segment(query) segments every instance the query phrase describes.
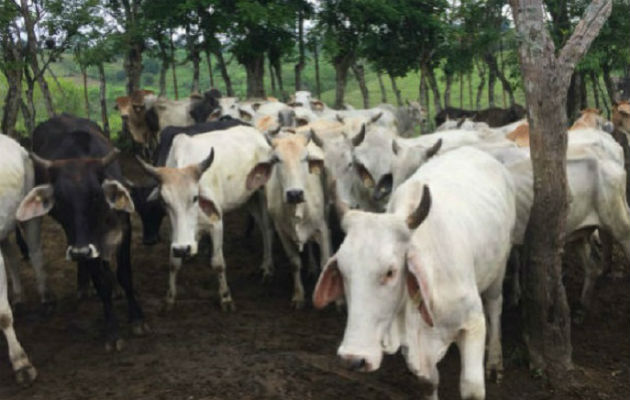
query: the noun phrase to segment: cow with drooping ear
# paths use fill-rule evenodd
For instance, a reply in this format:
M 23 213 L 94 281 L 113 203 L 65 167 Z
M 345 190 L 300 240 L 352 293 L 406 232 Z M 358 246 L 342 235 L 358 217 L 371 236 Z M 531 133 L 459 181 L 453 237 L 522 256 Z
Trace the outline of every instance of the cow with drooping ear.
M 343 339 L 337 353 L 343 363 L 352 370 L 367 371 L 378 370 L 384 353 L 394 353 L 401 348 L 409 369 L 420 378 L 427 380 L 433 385 L 433 391 L 428 398 L 436 400 L 439 379 L 437 365 L 453 342 L 460 348 L 462 367 L 460 382 L 461 398 L 485 399 L 484 355 L 487 342 L 486 373 L 495 372 L 497 379 L 501 379 L 502 367 L 500 324 L 502 300 L 502 284 L 515 222 L 515 197 L 513 183 L 507 170 L 491 156 L 479 150 L 465 147 L 431 159 L 391 194 L 386 213 L 380 214 L 349 209 L 342 203 L 337 206 L 346 236 L 338 251 L 328 262 L 319 279 L 313 295 L 314 306 L 320 308 L 342 297 L 346 299 L 348 315 Z
M 51 118 L 40 125 L 33 131 L 33 151 L 30 155 L 36 169 L 36 185 L 22 201 L 16 215 L 19 220 L 24 221 L 39 218 L 48 213 L 63 227 L 68 245 L 65 251 L 68 259 L 77 263 L 79 270 L 79 291 L 85 291 L 90 277 L 103 303 L 106 326 L 106 345 L 108 349 L 121 350 L 122 344 L 112 303 L 113 275 L 109 267 L 116 262 L 118 282 L 125 292 L 128 302 L 128 313 L 134 334 L 143 335 L 149 331 L 141 308 L 136 299 L 132 281 L 130 248 L 131 244 L 131 227 L 129 214 L 135 209 L 131 196 L 123 184 L 121 169 L 116 160 L 119 153 L 105 138 L 96 124 L 91 121 L 66 115 Z
M 155 167 L 141 161 L 142 167 L 160 183 L 149 197 L 150 201 L 161 197 L 171 224 L 170 268 L 165 307 L 169 311 L 174 305 L 176 297 L 176 278 L 183 261 L 195 255 L 198 248 L 197 233 L 205 232 L 210 234 L 213 244 L 211 266 L 218 272 L 220 305 L 226 312 L 235 308 L 227 281 L 222 245 L 223 239 L 223 215 L 243 205 L 247 206 L 263 233 L 264 253 L 262 267 L 263 273 L 269 274 L 272 268 L 271 249 L 271 233 L 263 193 L 259 190 L 269 179 L 273 165 L 270 155 L 270 147 L 263 136 L 254 127 L 239 126 L 228 129 L 210 132 L 193 136 L 179 135 L 175 137 L 165 167 Z
M 307 242 L 313 241 L 317 243 L 320 249 L 322 264 L 326 261 L 330 254 L 330 236 L 327 223 L 323 173 L 324 163 L 322 150 L 314 143 L 317 139 L 312 140 L 313 134 L 310 130 L 305 134 L 295 133 L 285 128 L 274 136 L 270 141 L 272 148 L 272 158 L 276 160 L 269 180 L 265 187 L 265 191 L 269 212 L 284 249 L 292 265 L 294 285 L 292 304 L 297 309 L 304 307 L 304 290 L 300 273 L 302 265 L 300 254 Z

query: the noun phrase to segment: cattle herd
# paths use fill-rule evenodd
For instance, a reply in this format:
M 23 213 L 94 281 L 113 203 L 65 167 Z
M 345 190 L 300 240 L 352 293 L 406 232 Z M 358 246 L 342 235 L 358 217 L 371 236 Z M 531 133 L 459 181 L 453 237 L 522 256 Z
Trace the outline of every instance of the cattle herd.
M 44 307 L 54 301 L 47 287 L 40 235 L 42 217 L 48 213 L 64 230 L 67 241 L 66 259 L 76 263 L 79 296 L 87 294 L 92 284 L 104 306 L 106 349 L 116 351 L 123 347 L 111 298 L 115 280 L 125 293 L 133 335 L 151 333 L 133 288 L 131 257 L 131 212 L 141 215 L 144 244 L 156 244 L 164 215 L 170 220 L 170 267 L 164 306 L 167 310 L 175 307 L 178 273 L 184 263 L 198 252 L 199 238 L 206 234 L 211 238 L 210 265 L 217 275 L 220 304 L 224 311 L 235 310 L 239 295 L 230 291 L 228 266 L 223 255 L 224 214 L 245 206 L 262 235 L 263 256 L 259 266 L 265 279 L 273 275 L 272 241 L 278 237 L 292 267 L 293 285 L 291 303 L 297 310 L 307 303 L 301 276 L 302 264 L 319 276 L 311 301 L 317 309 L 332 304 L 347 309 L 346 329 L 337 353 L 343 363 L 353 370 L 374 371 L 380 366 L 384 353 L 401 351 L 411 372 L 438 387 L 437 365 L 453 342 L 459 347 L 461 356 L 460 392 L 464 399 L 484 399 L 486 378 L 501 379 L 503 368 L 501 340 L 502 289 L 508 263 L 514 301 L 519 301 L 519 256 L 533 200 L 533 176 L 529 150 L 529 131 L 521 106 L 470 113 L 449 108 L 437 116 L 437 132 L 413 137 L 426 117 L 418 103 L 409 102 L 403 107 L 383 105 L 370 109 L 332 110 L 305 91 L 296 92 L 286 104 L 275 99 L 238 101 L 213 90 L 178 102 L 158 97 L 148 90 L 117 99 L 117 108 L 136 146 L 137 161 L 153 183 L 138 186 L 123 175 L 117 157 L 119 153 L 92 121 L 63 114 L 39 124 L 33 133 L 30 152 L 8 137 L 0 134 L 0 324 L 8 342 L 9 358 L 19 384 L 31 384 L 37 373 L 14 333 L 8 290 L 11 279 L 13 304 L 23 301 L 16 256 L 8 237 L 14 232 L 25 244 L 35 275 L 39 294 Z M 571 195 L 566 240 L 575 243 L 585 275 L 580 304 L 587 311 L 597 277 L 605 270 L 591 257 L 596 248 L 611 249 L 605 244 L 616 243 L 630 260 L 630 211 L 626 192 L 630 104 L 622 101 L 615 106 L 612 124 L 593 109 L 586 109 L 568 132 L 567 175 Z M 429 398 L 437 399 L 437 389 Z

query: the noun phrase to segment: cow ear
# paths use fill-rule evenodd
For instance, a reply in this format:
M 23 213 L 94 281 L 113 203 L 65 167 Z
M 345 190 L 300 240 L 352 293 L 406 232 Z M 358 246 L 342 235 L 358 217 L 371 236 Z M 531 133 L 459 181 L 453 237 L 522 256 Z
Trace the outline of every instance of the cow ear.
M 54 205 L 54 193 L 52 185 L 48 184 L 44 184 L 33 188 L 21 202 L 16 213 L 16 217 L 18 221 L 26 221 L 36 217 L 40 217 L 48 213 Z
M 220 118 L 222 114 L 222 110 L 219 106 L 218 108 L 215 108 L 210 114 L 207 119 L 207 121 L 212 121 L 216 120 Z
M 428 326 L 433 327 L 434 325 L 431 293 L 426 274 L 422 266 L 413 252 L 409 252 L 406 257 L 406 284 L 409 296 L 413 303 L 420 313 L 423 320 Z
M 334 255 L 328 262 L 320 275 L 313 294 L 313 304 L 315 308 L 322 309 L 332 302 L 341 298 L 344 293 L 343 280 L 337 263 L 337 259 Z
M 108 205 L 113 209 L 129 213 L 133 213 L 135 211 L 135 207 L 133 201 L 129 192 L 122 184 L 115 180 L 106 179 L 102 184 L 102 188 Z
M 270 177 L 273 169 L 273 162 L 269 161 L 258 163 L 249 173 L 246 180 L 246 186 L 247 190 L 256 190 L 262 186 L 266 184 Z
M 300 117 L 297 117 L 295 120 L 298 127 L 304 126 L 309 124 L 309 123 L 308 119 Z
M 200 195 L 198 200 L 199 206 L 204 213 L 211 221 L 211 222 L 215 222 L 221 219 L 221 215 L 218 207 L 217 207 L 216 203 L 207 197 Z
M 612 122 L 608 121 L 606 121 L 603 126 L 602 129 L 606 132 L 612 134 L 614 130 L 614 125 Z
M 149 202 L 156 201 L 159 199 L 160 189 L 159 191 L 159 186 L 156 186 L 150 193 L 145 200 Z
M 320 111 L 324 109 L 324 104 L 322 101 L 318 100 L 313 100 L 309 103 L 311 103 L 311 108 Z
M 392 142 L 392 151 L 394 155 L 398 155 L 398 154 L 400 150 L 400 146 L 395 139 Z
M 320 158 L 314 157 L 310 157 L 309 155 L 308 162 L 309 172 L 312 173 L 319 174 L 323 171 L 324 165 L 324 160 Z
M 354 164 L 358 175 L 366 188 L 373 188 L 375 184 L 374 180 L 369 172 L 362 163 L 359 162 L 355 160 Z

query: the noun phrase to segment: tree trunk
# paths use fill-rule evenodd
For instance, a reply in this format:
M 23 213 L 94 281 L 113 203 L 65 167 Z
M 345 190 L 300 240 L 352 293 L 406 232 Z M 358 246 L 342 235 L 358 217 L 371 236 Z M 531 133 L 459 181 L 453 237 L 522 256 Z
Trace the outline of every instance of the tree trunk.
M 596 75 L 594 83 L 597 91 L 601 97 L 601 101 L 606 111 L 607 118 L 610 119 L 611 117 L 611 112 L 607 98 L 607 97 L 604 93 L 600 85 L 599 79 Z
M 30 74 L 28 66 L 24 64 L 24 76 L 27 87 L 25 92 L 26 102 L 21 101 L 21 107 L 25 125 L 27 131 L 30 136 L 35 128 L 36 114 L 36 110 L 34 100 L 35 81 L 31 74 Z
M 435 114 L 439 113 L 442 109 L 441 100 L 440 94 L 435 75 L 433 67 L 429 66 L 425 67 L 428 82 L 430 87 L 433 94 L 433 100 L 435 108 Z
M 601 110 L 600 106 L 599 95 L 597 88 L 597 77 L 594 71 L 592 69 L 590 72 L 589 70 L 589 75 L 591 82 L 592 89 L 595 105 L 596 108 Z
M 247 79 L 247 98 L 265 98 L 264 79 L 264 55 L 260 55 L 252 56 L 245 64 Z
M 586 10 L 584 19 L 577 25 L 573 34 L 557 57 L 554 44 L 547 32 L 542 0 L 510 0 L 518 34 L 531 39 L 520 43 L 519 56 L 526 99 L 530 132 L 530 144 L 534 181 L 534 199 L 525 238 L 527 270 L 522 274 L 524 278 L 523 307 L 526 343 L 529 351 L 530 368 L 546 373 L 553 384 L 567 384 L 566 374 L 572 367 L 571 327 L 570 312 L 562 279 L 562 255 L 565 239 L 565 226 L 568 207 L 568 194 L 566 168 L 567 130 L 566 104 L 569 82 L 575 65 L 586 51 L 610 13 L 612 4 L 611 0 L 594 0 Z
M 363 102 L 363 108 L 368 110 L 369 106 L 369 92 L 366 84 L 365 77 L 365 73 L 364 66 L 361 64 L 353 63 L 351 66 L 352 70 L 359 85 L 362 96 Z
M 282 67 L 281 60 L 282 59 L 278 58 L 273 60 L 273 62 L 272 75 L 275 71 L 277 85 L 278 85 L 279 92 L 283 98 L 284 96 L 284 91 L 282 75 Z
M 205 52 L 206 56 L 206 60 L 208 68 L 210 85 L 211 88 L 215 88 L 214 77 L 211 59 L 211 55 L 209 51 L 207 51 Z
M 491 72 L 491 76 L 497 77 L 500 81 L 504 92 L 507 92 L 509 98 L 510 106 L 514 106 L 515 102 L 513 91 L 509 82 L 505 76 L 504 72 L 497 63 L 496 57 L 491 53 L 486 53 L 485 57 L 484 57 L 490 71 L 494 71 L 494 73 Z M 505 99 L 503 99 L 503 104 L 505 107 Z M 494 88 L 494 81 L 492 85 Z
M 473 97 L 472 75 L 472 71 L 467 74 L 468 86 L 469 104 L 469 108 L 472 110 L 474 108 Z
M 173 39 L 173 35 L 172 30 L 169 34 L 170 53 L 172 69 L 172 76 L 175 99 L 177 100 L 179 98 L 178 93 L 178 87 L 176 69 L 177 62 L 176 61 L 175 55 L 175 51 Z
M 426 74 L 425 69 L 421 66 L 420 73 L 419 96 L 419 102 L 423 110 L 426 110 L 426 115 L 429 116 L 431 115 L 431 110 L 430 110 L 428 90 L 427 91 Z M 421 124 L 421 134 L 425 133 L 426 131 L 430 131 L 430 128 L 433 124 L 433 118 L 427 118 L 427 124 Z
M 494 98 L 495 94 L 496 72 L 493 68 L 488 68 L 488 108 L 494 107 L 495 105 L 495 100 Z
M 232 87 L 231 80 L 228 73 L 226 64 L 222 54 L 221 49 L 214 51 L 214 54 L 217 59 L 219 66 L 220 72 L 226 88 L 226 93 L 229 98 L 234 96 L 233 88 Z
M 381 95 L 381 103 L 387 103 L 387 99 L 386 90 L 383 82 L 382 75 L 380 72 L 377 72 L 377 77 L 379 85 L 379 87 Z
M 0 131 L 12 137 L 17 138 L 17 133 L 15 129 L 19 112 L 22 93 L 22 70 L 19 63 L 20 53 L 8 28 L 6 28 L 1 35 L 2 40 L 1 44 L 3 61 L 2 70 L 6 78 L 7 84 L 7 90 L 4 101 Z
M 43 97 L 47 113 L 49 117 L 55 116 L 53 101 L 47 84 L 44 77 L 45 70 L 42 70 L 39 65 L 38 58 L 38 46 L 37 37 L 35 33 L 35 21 L 33 20 L 31 11 L 28 0 L 20 0 L 20 9 L 24 22 L 24 28 L 26 31 L 27 38 L 26 43 L 26 56 L 33 74 L 32 79 L 38 83 Z
M 394 93 L 396 98 L 397 104 L 399 107 L 403 105 L 403 103 L 400 89 L 398 88 L 395 77 L 390 74 L 389 74 L 391 82 L 392 89 Z
M 450 107 L 451 105 L 451 91 L 453 78 L 453 74 L 451 73 L 446 73 L 446 81 L 444 93 L 444 106 L 446 107 Z
M 166 94 L 166 76 L 168 69 L 169 65 L 168 61 L 163 59 L 162 62 L 160 69 L 159 84 L 159 96 L 165 96 Z
M 269 70 L 271 85 L 271 90 L 273 95 L 276 95 L 276 82 L 272 65 L 271 60 L 269 60 Z
M 463 73 L 460 73 L 459 88 L 459 95 L 460 99 L 459 108 L 462 109 L 464 108 L 463 90 L 464 86 Z
M 304 20 L 303 13 L 300 9 L 298 12 L 298 39 L 299 59 L 298 63 L 294 66 L 295 74 L 295 91 L 298 91 L 302 89 L 302 81 L 301 77 L 302 71 L 305 65 L 305 47 L 303 34 Z
M 101 119 L 103 127 L 103 131 L 108 139 L 110 136 L 110 130 L 108 118 L 107 107 L 107 101 L 106 78 L 103 63 L 99 63 L 97 67 L 99 75 L 99 93 L 101 113 Z
M 566 103 L 566 112 L 568 120 L 571 121 L 575 120 L 580 114 L 579 97 L 579 73 L 574 72 L 571 78 L 570 84 L 568 89 L 568 93 Z
M 583 109 L 589 108 L 588 107 L 587 89 L 586 84 L 586 73 L 584 72 L 580 72 L 579 75 L 579 92 L 580 108 Z
M 319 55 L 317 45 L 316 43 L 313 47 L 313 54 L 315 65 L 316 90 L 317 98 L 320 99 L 321 97 L 321 85 L 320 76 L 319 59 Z
M 602 67 L 604 82 L 606 89 L 610 102 L 610 104 L 614 104 L 618 100 L 617 97 L 615 86 L 612 80 L 610 73 L 610 67 L 605 63 Z
M 84 104 L 86 116 L 86 118 L 90 119 L 90 108 L 89 101 L 87 75 L 86 67 L 82 67 L 81 70 L 83 85 Z
M 142 64 L 142 44 L 133 43 L 127 53 L 124 62 L 124 67 L 127 74 L 127 93 L 130 94 L 134 91 L 140 90 L 140 80 L 143 67 Z
M 200 93 L 200 86 L 199 82 L 200 76 L 200 63 L 201 59 L 200 56 L 200 52 L 196 45 L 191 52 L 190 56 L 193 66 L 193 72 L 191 89 L 191 93 Z
M 476 102 L 476 110 L 480 110 L 481 108 L 481 99 L 484 87 L 485 87 L 485 79 L 486 72 L 484 68 L 483 69 L 483 64 L 484 63 L 481 62 L 477 63 L 477 67 L 479 76 L 479 83 L 477 87 Z
M 334 108 L 339 110 L 344 108 L 345 86 L 346 88 L 348 70 L 352 61 L 344 57 L 337 57 L 334 62 L 334 64 L 336 75 L 336 87 Z

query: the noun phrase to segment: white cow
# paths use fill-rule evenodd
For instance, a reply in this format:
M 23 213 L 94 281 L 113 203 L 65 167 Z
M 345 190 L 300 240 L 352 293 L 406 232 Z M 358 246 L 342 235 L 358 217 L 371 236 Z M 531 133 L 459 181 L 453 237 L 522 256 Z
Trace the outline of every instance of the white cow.
M 348 307 L 348 318 L 343 340 L 337 354 L 352 368 L 367 371 L 379 369 L 384 351 L 395 352 L 402 346 L 409 369 L 419 377 L 429 380 L 435 388 L 430 398 L 437 399 L 438 372 L 437 365 L 453 341 L 459 346 L 462 362 L 460 388 L 462 399 L 485 399 L 484 370 L 484 355 L 486 344 L 486 316 L 488 323 L 488 350 L 486 370 L 496 372 L 499 379 L 502 369 L 501 333 L 502 285 L 515 219 L 514 190 L 509 172 L 492 157 L 478 150 L 466 147 L 433 158 L 393 193 L 385 215 L 359 211 L 343 211 L 342 225 L 347 235 L 338 252 L 330 259 L 320 277 L 313 296 L 314 305 L 321 308 L 345 294 Z
M 272 269 L 270 227 L 262 193 L 257 190 L 269 180 L 272 164 L 269 160 L 270 148 L 265 139 L 255 128 L 239 126 L 227 130 L 210 132 L 192 137 L 180 134 L 176 137 L 164 168 L 157 168 L 142 162 L 144 169 L 158 180 L 160 185 L 148 198 L 160 196 L 164 202 L 172 227 L 170 259 L 171 267 L 166 302 L 167 310 L 174 305 L 176 294 L 176 277 L 184 259 L 197 254 L 197 233 L 209 232 L 213 244 L 211 265 L 218 273 L 220 302 L 224 310 L 234 310 L 233 303 L 225 272 L 226 267 L 222 249 L 223 239 L 223 214 L 246 204 L 262 231 L 264 244 L 263 271 L 268 272 Z
M 15 259 L 8 258 L 5 268 L 5 255 L 9 245 L 7 236 L 15 230 L 16 222 L 16 212 L 22 199 L 29 191 L 33 187 L 34 179 L 33 167 L 26 151 L 14 140 L 0 133 L 0 328 L 4 334 L 8 345 L 9 357 L 17 382 L 22 385 L 28 385 L 35 380 L 37 373 L 18 340 L 13 327 L 13 317 L 8 298 L 7 268 L 17 276 L 16 271 Z
M 272 147 L 273 172 L 265 188 L 269 212 L 284 249 L 293 267 L 294 290 L 292 300 L 293 306 L 299 309 L 304 306 L 304 290 L 301 279 L 301 264 L 300 254 L 306 243 L 313 240 L 319 245 L 322 264 L 326 262 L 330 255 L 330 238 L 326 215 L 326 208 L 322 175 L 324 161 L 321 149 L 311 143 L 309 134 L 304 135 L 285 129 L 269 141 Z

